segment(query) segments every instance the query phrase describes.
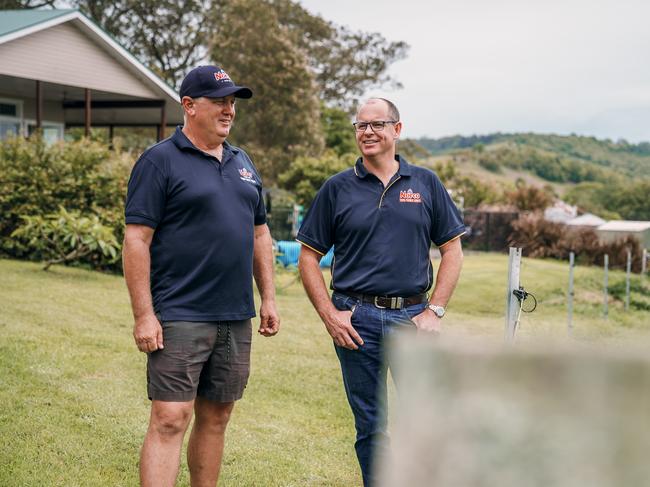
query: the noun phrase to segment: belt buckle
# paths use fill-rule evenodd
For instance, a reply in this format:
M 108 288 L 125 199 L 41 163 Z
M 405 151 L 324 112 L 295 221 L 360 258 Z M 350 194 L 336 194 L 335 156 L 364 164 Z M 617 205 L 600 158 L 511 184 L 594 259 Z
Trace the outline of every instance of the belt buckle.
M 373 302 L 374 300 L 374 305 L 378 308 L 383 309 L 387 308 L 386 307 L 379 304 L 378 303 L 378 299 L 381 297 L 379 296 L 375 296 Z

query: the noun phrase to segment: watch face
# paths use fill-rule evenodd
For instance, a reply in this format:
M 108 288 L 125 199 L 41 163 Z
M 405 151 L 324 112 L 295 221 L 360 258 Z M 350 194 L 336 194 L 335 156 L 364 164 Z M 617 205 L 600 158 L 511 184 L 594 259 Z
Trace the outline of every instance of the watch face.
M 437 317 L 441 318 L 444 316 L 445 312 L 445 311 L 444 307 L 440 306 L 432 305 L 427 306 L 435 313 Z

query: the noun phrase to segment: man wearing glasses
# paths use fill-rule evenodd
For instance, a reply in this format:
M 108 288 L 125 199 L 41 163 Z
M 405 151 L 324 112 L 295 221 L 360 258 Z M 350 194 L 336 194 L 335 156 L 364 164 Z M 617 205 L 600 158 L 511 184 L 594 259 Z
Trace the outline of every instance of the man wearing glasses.
M 177 476 L 183 439 L 193 413 L 195 418 L 187 449 L 191 485 L 216 485 L 221 464 L 225 432 L 235 401 L 241 398 L 250 374 L 251 319 L 255 314 L 252 285 L 253 274 L 261 297 L 259 334 L 274 336 L 280 327 L 275 303 L 272 242 L 266 219 L 261 180 L 246 152 L 226 142 L 235 116 L 235 98 L 251 98 L 252 90 L 234 84 L 226 72 L 217 66 L 201 66 L 189 72 L 180 86 L 180 99 L 184 112 L 184 127 L 178 127 L 173 135 L 145 151 L 134 166 L 129 183 L 126 205 L 126 227 L 123 256 L 124 272 L 131 299 L 135 323 L 133 334 L 138 350 L 147 353 L 147 374 L 148 396 L 152 402 L 150 421 L 140 456 L 140 485 L 155 487 L 173 485 Z
M 361 154 L 354 167 L 333 176 L 320 189 L 304 220 L 296 239 L 302 244 L 299 265 L 305 290 L 333 339 L 341 367 L 346 394 L 355 419 L 356 435 L 355 447 L 365 487 L 373 485 L 373 458 L 380 456 L 377 447 L 385 443 L 386 417 L 385 412 L 387 367 L 383 365 L 385 337 L 400 329 L 439 334 L 446 306 L 458 280 L 462 263 L 461 237 L 465 228 L 458 211 L 438 177 L 430 170 L 410 164 L 396 153 L 396 144 L 403 127 L 396 105 L 385 99 L 374 97 L 360 107 L 354 125 L 357 144 Z M 331 286 L 333 293 L 330 300 L 318 261 L 333 245 L 334 251 Z M 438 246 L 442 257 L 435 280 L 429 254 L 431 242 Z

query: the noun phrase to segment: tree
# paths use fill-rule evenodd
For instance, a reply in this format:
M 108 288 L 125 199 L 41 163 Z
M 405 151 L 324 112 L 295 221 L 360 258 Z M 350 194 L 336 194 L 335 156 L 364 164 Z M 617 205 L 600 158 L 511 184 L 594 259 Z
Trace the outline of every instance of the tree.
M 46 7 L 53 7 L 57 4 L 57 0 L 0 0 L 0 10 L 25 9 L 32 9 Z
M 527 185 L 523 180 L 517 180 L 516 189 L 507 193 L 507 197 L 510 202 L 520 210 L 527 211 L 542 211 L 553 203 L 554 197 L 551 191 L 553 190 L 549 187 L 543 188 L 531 185 Z
M 323 143 L 320 125 L 319 101 L 317 97 L 313 76 L 307 67 L 307 61 L 303 52 L 294 45 L 286 30 L 280 25 L 275 11 L 270 3 L 253 0 L 231 0 L 228 5 L 216 13 L 220 22 L 219 37 L 214 43 L 210 53 L 215 62 L 225 67 L 233 79 L 240 83 L 250 86 L 254 93 L 253 98 L 245 101 L 245 107 L 237 117 L 233 131 L 233 139 L 250 153 L 267 182 L 275 180 L 278 174 L 286 170 L 295 158 L 302 155 L 317 155 L 322 151 Z
M 205 58 L 209 41 L 213 33 L 213 25 L 207 20 L 213 9 L 217 9 L 224 1 L 214 0 L 72 0 L 71 4 L 95 21 L 98 25 L 111 34 L 130 52 L 173 87 L 178 88 L 180 82 L 187 71 Z
M 281 186 L 295 193 L 297 202 L 307 207 L 311 204 L 318 190 L 327 179 L 337 173 L 347 168 L 352 167 L 355 161 L 354 155 L 350 154 L 338 155 L 332 150 L 326 150 L 321 157 L 300 157 L 278 178 Z
M 321 105 L 321 124 L 325 139 L 325 144 L 326 148 L 331 149 L 340 156 L 344 154 L 356 153 L 357 149 L 356 141 L 352 124 L 349 116 L 346 112 L 339 108 Z
M 355 109 L 361 96 L 371 88 L 386 85 L 401 88 L 401 84 L 387 73 L 389 66 L 396 61 L 405 58 L 409 47 L 407 43 L 401 41 L 391 42 L 384 38 L 380 33 L 355 31 L 343 26 L 339 26 L 307 11 L 296 2 L 289 0 L 269 0 L 276 11 L 281 24 L 288 29 L 294 43 L 305 52 L 319 88 L 319 97 L 331 106 L 336 106 L 351 114 Z

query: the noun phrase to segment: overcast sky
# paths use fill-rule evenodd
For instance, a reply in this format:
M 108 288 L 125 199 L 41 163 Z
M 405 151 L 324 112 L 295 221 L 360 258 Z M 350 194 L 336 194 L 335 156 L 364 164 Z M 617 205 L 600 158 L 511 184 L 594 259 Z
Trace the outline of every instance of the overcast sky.
M 394 64 L 389 72 L 403 84 L 401 91 L 374 90 L 367 95 L 381 95 L 392 99 L 400 109 L 405 126 L 405 135 L 409 137 L 484 134 L 500 131 L 593 135 L 599 138 L 626 139 L 631 142 L 650 141 L 650 0 L 401 0 L 300 0 L 303 7 L 329 20 L 359 30 L 379 32 L 389 40 L 404 40 L 411 46 L 407 59 Z

